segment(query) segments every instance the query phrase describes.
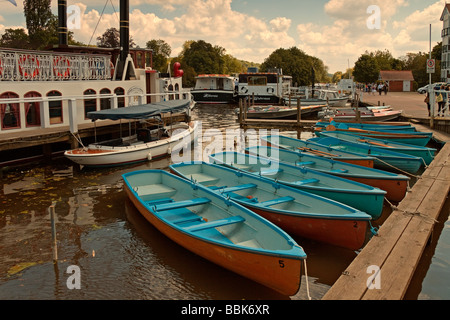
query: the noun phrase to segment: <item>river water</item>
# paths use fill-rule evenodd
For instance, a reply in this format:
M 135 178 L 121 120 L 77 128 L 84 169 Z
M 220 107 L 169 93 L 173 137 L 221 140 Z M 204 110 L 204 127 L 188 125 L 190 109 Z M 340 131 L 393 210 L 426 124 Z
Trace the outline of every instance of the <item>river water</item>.
M 62 157 L 49 162 L 24 166 L 4 171 L 1 177 L 2 188 L 0 192 L 0 299 L 33 300 L 228 300 L 306 300 L 309 294 L 312 299 L 319 300 L 333 284 L 356 256 L 357 252 L 296 238 L 307 254 L 308 277 L 302 275 L 302 285 L 296 296 L 284 296 L 211 263 L 191 253 L 168 239 L 143 219 L 124 194 L 121 175 L 126 172 L 143 169 L 166 169 L 172 160 L 168 158 L 136 165 L 113 168 L 97 169 L 79 168 Z M 426 249 L 422 263 L 407 294 L 407 299 L 450 299 L 450 224 L 447 205 L 440 219 L 431 244 Z M 203 130 L 208 134 L 208 129 L 238 129 L 234 106 L 200 105 L 193 110 L 193 119 L 202 121 Z M 52 204 L 56 221 L 57 263 L 53 263 L 51 216 Z M 74 287 L 73 275 L 80 275 L 80 288 Z M 386 204 L 381 222 L 389 215 L 391 208 Z M 217 135 L 217 131 L 209 131 L 210 136 Z

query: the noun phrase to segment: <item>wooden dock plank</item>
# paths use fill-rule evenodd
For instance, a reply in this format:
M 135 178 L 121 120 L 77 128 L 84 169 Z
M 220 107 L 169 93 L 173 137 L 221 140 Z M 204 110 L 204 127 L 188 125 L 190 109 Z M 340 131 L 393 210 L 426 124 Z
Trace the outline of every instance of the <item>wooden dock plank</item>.
M 377 236 L 373 237 L 333 286 L 324 296 L 322 300 L 356 300 L 365 299 L 369 300 L 378 299 L 398 300 L 403 298 L 414 272 L 433 229 L 434 224 L 450 191 L 450 168 L 448 161 L 450 150 L 450 145 L 446 145 L 405 198 L 391 214 L 381 227 Z M 368 290 L 367 281 L 372 274 L 368 272 L 368 266 L 376 266 L 380 268 L 381 282 L 381 289 Z

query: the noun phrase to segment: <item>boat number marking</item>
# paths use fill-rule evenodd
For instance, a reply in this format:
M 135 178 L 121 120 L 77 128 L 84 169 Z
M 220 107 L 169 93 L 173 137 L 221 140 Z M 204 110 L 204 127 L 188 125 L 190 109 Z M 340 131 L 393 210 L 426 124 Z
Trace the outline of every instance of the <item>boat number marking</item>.
M 280 268 L 284 268 L 285 266 L 284 261 L 283 260 L 279 260 L 279 262 Z

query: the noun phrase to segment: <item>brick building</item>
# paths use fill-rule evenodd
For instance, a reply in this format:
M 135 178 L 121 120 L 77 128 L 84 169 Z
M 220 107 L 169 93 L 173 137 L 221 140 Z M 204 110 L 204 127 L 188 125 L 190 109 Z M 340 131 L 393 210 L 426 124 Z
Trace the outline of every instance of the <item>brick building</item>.
M 411 71 L 380 71 L 379 80 L 388 83 L 389 87 L 389 91 L 394 92 L 411 92 L 413 89 L 414 77 Z

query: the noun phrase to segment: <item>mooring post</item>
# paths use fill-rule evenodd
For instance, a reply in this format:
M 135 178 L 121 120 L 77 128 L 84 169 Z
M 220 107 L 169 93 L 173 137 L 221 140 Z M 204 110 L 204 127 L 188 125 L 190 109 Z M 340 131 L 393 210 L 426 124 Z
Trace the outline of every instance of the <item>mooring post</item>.
M 57 262 L 58 258 L 57 249 L 56 228 L 55 221 L 55 210 L 56 202 L 53 202 L 49 209 L 50 211 L 51 225 L 52 237 L 53 255 L 53 259 L 54 263 Z
M 297 98 L 297 139 L 300 139 L 301 137 L 301 102 L 300 98 Z

